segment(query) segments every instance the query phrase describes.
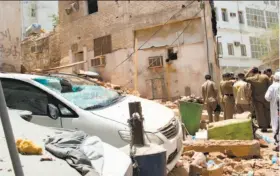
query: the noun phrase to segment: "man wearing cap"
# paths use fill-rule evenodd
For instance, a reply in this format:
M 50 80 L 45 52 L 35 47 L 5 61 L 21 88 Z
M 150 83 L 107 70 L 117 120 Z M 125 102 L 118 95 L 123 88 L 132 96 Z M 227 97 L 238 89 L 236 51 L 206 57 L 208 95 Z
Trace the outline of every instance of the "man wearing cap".
M 273 82 L 272 70 L 270 68 L 265 70 L 265 74 L 269 77 L 270 83 L 271 85 Z
M 251 104 L 250 106 L 251 98 L 251 85 L 248 83 L 244 81 L 245 77 L 245 74 L 241 73 L 239 73 L 238 76 L 238 80 L 233 86 L 233 90 L 235 101 L 236 112 L 240 114 L 246 112 L 251 112 Z
M 262 128 L 262 132 L 267 132 L 267 128 L 269 128 L 270 124 L 270 110 L 269 103 L 265 100 L 265 96 L 266 92 L 267 91 L 270 84 L 268 76 L 263 74 L 259 74 L 259 72 L 258 68 L 254 67 L 245 75 L 246 81 L 251 84 L 252 92 L 252 99 L 255 110 L 258 123 L 259 127 Z M 252 73 L 252 76 L 247 76 Z
M 224 103 L 224 119 L 231 119 L 233 118 L 235 102 L 234 101 L 233 89 L 233 85 L 235 82 L 236 81 L 231 79 L 231 75 L 230 73 L 226 73 L 225 76 L 225 81 L 224 81 L 220 84 L 220 88 L 222 96 Z
M 270 106 L 271 124 L 274 136 L 275 142 L 276 140 L 276 148 L 273 150 L 279 151 L 279 105 L 280 87 L 280 81 L 279 83 L 280 77 L 280 73 L 278 72 L 277 74 L 276 72 L 273 78 L 273 83 L 268 89 L 265 95 L 265 99 L 269 102 L 270 102 Z
M 215 111 L 217 107 L 218 103 L 217 99 L 218 93 L 218 91 L 215 84 L 211 79 L 211 77 L 210 75 L 206 75 L 205 78 L 206 81 L 205 82 L 202 86 L 202 94 L 207 111 L 208 112 L 209 122 L 213 122 L 213 112 L 215 115 L 215 122 L 218 121 L 219 121 L 219 113 L 218 115 Z

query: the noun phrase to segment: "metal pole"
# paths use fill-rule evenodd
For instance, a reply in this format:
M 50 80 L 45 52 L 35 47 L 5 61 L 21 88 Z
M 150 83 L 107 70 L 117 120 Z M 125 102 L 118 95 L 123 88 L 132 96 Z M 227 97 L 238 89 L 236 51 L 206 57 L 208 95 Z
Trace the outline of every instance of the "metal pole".
M 24 175 L 18 153 L 16 146 L 12 128 L 9 117 L 6 104 L 2 87 L 1 80 L 0 83 L 0 116 L 4 132 L 8 148 L 11 159 L 13 166 L 14 172 L 16 176 L 24 176 Z

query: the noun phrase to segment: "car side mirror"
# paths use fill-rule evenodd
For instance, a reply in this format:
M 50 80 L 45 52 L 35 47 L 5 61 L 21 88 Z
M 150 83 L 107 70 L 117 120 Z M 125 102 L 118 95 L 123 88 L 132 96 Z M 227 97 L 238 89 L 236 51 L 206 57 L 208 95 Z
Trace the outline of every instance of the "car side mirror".
M 21 118 L 29 122 L 32 120 L 32 112 L 28 111 L 21 111 L 19 114 Z
M 52 104 L 48 104 L 48 114 L 50 117 L 51 118 L 54 120 L 58 119 L 59 115 L 59 111 L 57 107 Z

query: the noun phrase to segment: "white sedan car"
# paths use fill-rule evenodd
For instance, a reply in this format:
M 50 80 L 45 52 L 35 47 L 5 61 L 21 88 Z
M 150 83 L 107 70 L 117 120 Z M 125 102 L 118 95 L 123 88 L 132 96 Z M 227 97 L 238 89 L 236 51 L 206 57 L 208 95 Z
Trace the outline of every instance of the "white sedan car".
M 7 105 L 11 109 L 27 110 L 33 113 L 30 122 L 45 126 L 81 130 L 91 135 L 98 136 L 103 141 L 116 147 L 121 148 L 127 145 L 131 138 L 128 124 L 129 114 L 128 102 L 141 102 L 144 120 L 145 141 L 160 145 L 166 149 L 167 153 L 167 169 L 171 171 L 179 159 L 182 152 L 182 130 L 181 125 L 175 116 L 174 112 L 170 109 L 162 105 L 149 100 L 133 96 L 121 96 L 116 92 L 97 85 L 84 79 L 64 74 L 63 78 L 58 76 L 45 76 L 22 74 L 0 73 L 0 77 Z

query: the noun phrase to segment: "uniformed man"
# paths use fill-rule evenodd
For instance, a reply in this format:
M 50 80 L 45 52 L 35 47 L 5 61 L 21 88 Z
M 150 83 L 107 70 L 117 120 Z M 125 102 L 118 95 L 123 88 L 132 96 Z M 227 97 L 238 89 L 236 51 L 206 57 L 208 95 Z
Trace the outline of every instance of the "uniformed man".
M 209 119 L 209 122 L 213 122 L 213 113 L 215 114 L 215 118 L 214 120 L 217 121 L 219 120 L 219 115 L 213 111 L 217 110 L 216 109 L 218 104 L 217 98 L 218 94 L 218 91 L 214 82 L 212 80 L 211 82 L 211 77 L 210 75 L 206 75 L 205 78 L 206 81 L 205 82 L 202 86 L 202 94 L 204 101 L 204 103 L 206 107 Z
M 224 105 L 223 96 L 221 93 L 221 89 L 220 88 L 219 95 L 219 100 L 221 107 L 222 110 L 225 111 L 224 109 Z M 226 74 L 224 73 L 222 76 L 222 81 L 221 79 L 220 85 L 224 83 L 223 82 L 227 79 L 225 78 Z
M 262 132 L 267 132 L 267 128 L 269 128 L 270 124 L 270 109 L 269 104 L 265 99 L 265 94 L 270 84 L 268 76 L 263 74 L 259 74 L 259 72 L 258 68 L 254 67 L 246 74 L 246 81 L 251 84 L 252 92 L 252 100 L 255 110 L 256 116 L 258 123 L 259 127 L 262 128 Z M 253 76 L 248 76 L 251 72 Z
M 233 91 L 233 85 L 235 82 L 236 81 L 232 80 L 231 74 L 227 73 L 225 76 L 225 81 L 224 81 L 221 83 L 220 88 L 224 103 L 224 119 L 232 119 L 233 117 L 235 106 Z
M 270 85 L 273 83 L 273 79 L 272 70 L 270 68 L 265 70 L 265 74 L 269 77 Z
M 251 85 L 243 80 L 245 79 L 245 73 L 239 73 L 238 76 L 238 81 L 234 83 L 233 88 L 233 90 L 235 101 L 236 112 L 240 114 L 246 112 L 251 112 Z

